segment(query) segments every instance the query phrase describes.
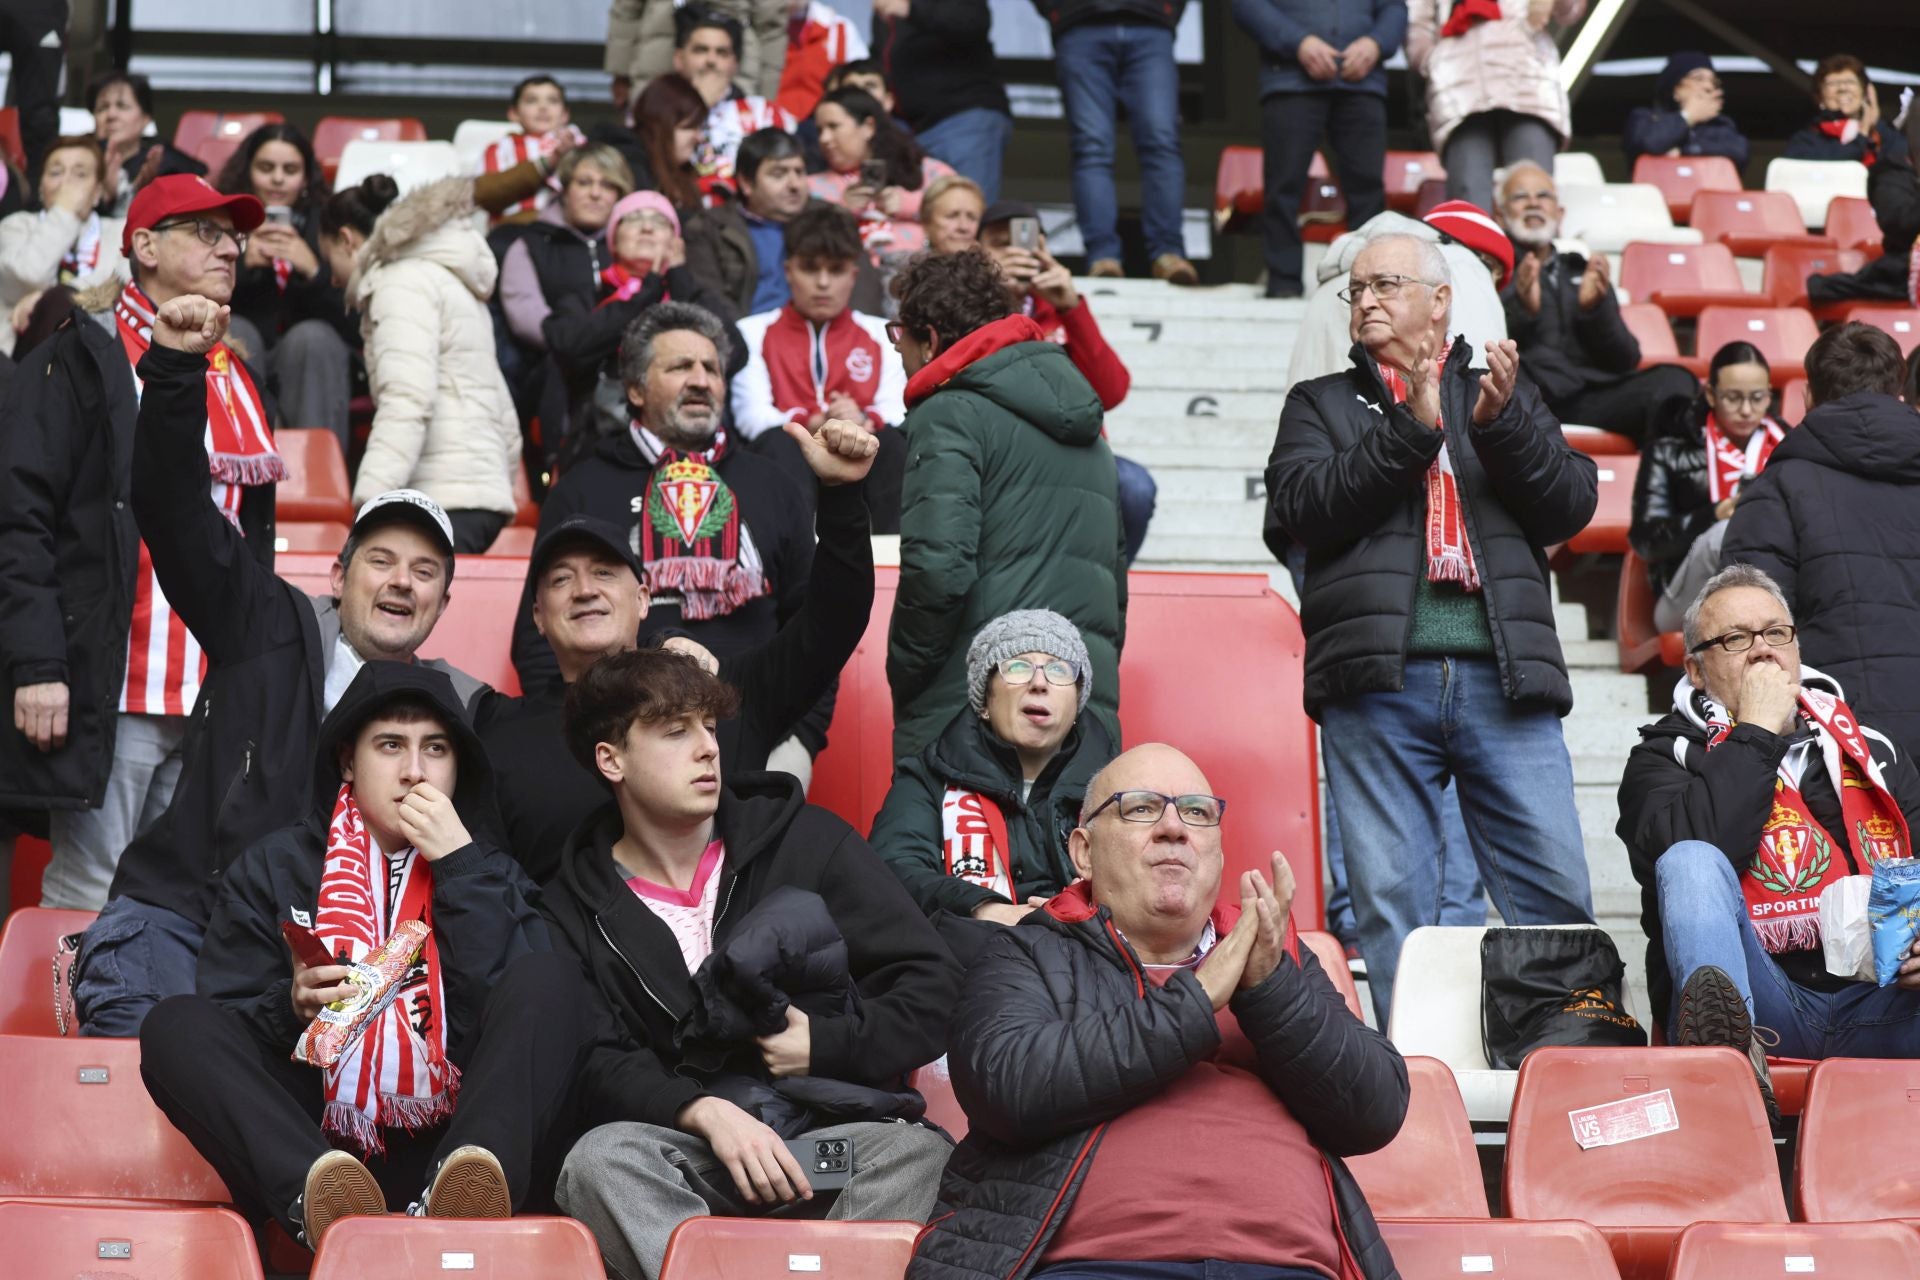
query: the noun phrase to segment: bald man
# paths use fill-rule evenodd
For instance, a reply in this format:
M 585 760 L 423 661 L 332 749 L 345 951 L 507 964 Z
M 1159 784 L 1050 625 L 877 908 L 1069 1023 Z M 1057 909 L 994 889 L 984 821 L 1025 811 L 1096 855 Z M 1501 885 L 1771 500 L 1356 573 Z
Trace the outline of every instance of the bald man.
M 1394 1047 L 1355 1018 L 1288 923 L 1294 880 L 1281 854 L 1272 856 L 1272 879 L 1255 870 L 1240 875 L 1233 904 L 1219 906 L 1226 804 L 1191 760 L 1173 747 L 1153 743 L 1124 753 L 1094 777 L 1068 847 L 1079 881 L 1013 928 L 997 930 L 970 971 L 951 1032 L 948 1061 L 972 1130 L 948 1163 L 940 1199 L 908 1279 L 1045 1275 L 1048 1280 L 1119 1280 L 1131 1264 L 1154 1263 L 1154 1277 L 1203 1277 L 1225 1262 L 1241 1280 L 1305 1280 L 1333 1275 L 1391 1276 L 1394 1268 L 1361 1193 L 1340 1159 L 1383 1147 L 1399 1130 L 1409 1099 L 1406 1067 Z

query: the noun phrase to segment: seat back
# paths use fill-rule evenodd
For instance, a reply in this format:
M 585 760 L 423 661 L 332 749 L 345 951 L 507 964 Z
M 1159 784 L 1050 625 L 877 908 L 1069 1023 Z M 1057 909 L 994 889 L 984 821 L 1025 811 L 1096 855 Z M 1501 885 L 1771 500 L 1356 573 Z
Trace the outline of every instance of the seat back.
M 1741 175 L 1730 159 L 1722 156 L 1673 156 L 1642 154 L 1635 162 L 1631 181 L 1658 186 L 1666 199 L 1670 214 L 1676 223 L 1685 223 L 1688 219 L 1695 194 L 1702 190 L 1738 191 L 1742 189 Z
M 1646 672 L 1661 666 L 1679 667 L 1684 654 L 1684 644 L 1680 633 L 1660 633 L 1653 620 L 1656 597 L 1646 564 L 1630 546 L 1622 561 L 1616 605 L 1616 623 L 1621 671 L 1632 674 Z
M 1216 169 L 1215 210 L 1216 228 L 1223 229 L 1237 220 L 1257 217 L 1264 206 L 1264 152 L 1259 146 L 1230 145 L 1222 148 Z
M 1842 314 L 1842 321 L 1856 321 L 1880 328 L 1894 338 L 1904 356 L 1910 356 L 1920 344 L 1920 308 L 1898 308 L 1872 304 L 1849 307 Z
M 1883 249 L 1883 234 L 1870 200 L 1858 196 L 1833 196 L 1825 217 L 1824 232 L 1842 247 L 1864 250 L 1871 257 L 1879 257 Z
M 1591 153 L 1569 151 L 1556 153 L 1552 166 L 1555 185 L 1604 186 L 1607 180 L 1597 157 Z
M 1796 426 L 1804 420 L 1807 410 L 1808 381 L 1804 376 L 1789 380 L 1781 390 L 1780 399 L 1780 408 L 1781 420 L 1784 424 Z
M 1864 263 L 1858 250 L 1843 250 L 1824 243 L 1777 243 L 1767 248 L 1763 257 L 1762 294 L 1769 304 L 1778 307 L 1806 306 L 1808 300 L 1807 281 L 1811 275 L 1855 271 Z
M 1777 385 L 1800 375 L 1807 351 L 1818 336 L 1818 327 L 1809 311 L 1797 307 L 1733 307 L 1713 306 L 1702 310 L 1696 332 L 1696 350 L 1708 358 L 1729 341 L 1744 340 L 1753 343 L 1767 357 Z
M 291 552 L 320 553 L 336 557 L 351 532 L 347 524 L 336 522 L 275 521 L 275 554 Z
M 320 119 L 315 126 L 312 142 L 316 157 L 329 178 L 333 179 L 348 144 L 355 141 L 376 142 L 424 142 L 428 140 L 426 128 L 420 120 L 412 118 L 369 118 L 328 116 Z
M 463 172 L 475 173 L 479 171 L 484 153 L 497 141 L 519 131 L 519 127 L 505 120 L 487 119 L 469 119 L 461 122 L 456 128 L 453 138 L 453 144 Z
M 566 1217 L 519 1216 L 508 1219 L 437 1219 L 394 1216 L 341 1218 L 327 1231 L 313 1265 L 311 1280 L 358 1280 L 376 1276 L 383 1280 L 438 1280 L 451 1272 L 478 1280 L 524 1280 L 529 1277 L 575 1280 L 604 1275 L 604 1266 L 595 1239 L 581 1223 Z
M 1811 1222 L 1851 1222 L 1885 1218 L 1920 1218 L 1920 1060 L 1826 1059 L 1811 1072 L 1800 1125 L 1794 1191 L 1800 1216 Z
M 1783 192 L 1728 191 L 1709 191 L 1696 192 L 1691 211 L 1690 225 L 1701 233 L 1705 241 L 1712 242 L 1735 236 L 1797 237 L 1806 234 L 1798 207 L 1791 196 Z
M 276 520 L 350 525 L 355 515 L 346 461 L 338 437 L 326 428 L 283 428 L 276 433 L 275 441 L 289 475 L 275 489 Z
M 1389 150 L 1386 154 L 1383 170 L 1383 179 L 1389 207 L 1399 212 L 1411 214 L 1417 205 L 1422 187 L 1429 181 L 1444 181 L 1446 172 L 1438 154 L 1432 151 L 1403 151 Z
M 153 1102 L 139 1073 L 140 1044 L 135 1040 L 0 1034 L 0 1080 L 7 1081 L 8 1139 L 0 1144 L 0 1197 L 47 1196 L 223 1203 L 231 1199 L 220 1178 Z
M 180 115 L 173 137 L 173 146 L 201 161 L 214 176 L 249 134 L 264 124 L 283 123 L 284 117 L 276 111 L 228 112 L 189 110 Z
M 1402 944 L 1388 1031 L 1389 1038 L 1404 1056 L 1420 1055 L 1438 1060 L 1454 1070 L 1485 1070 L 1489 1067 L 1480 1033 L 1481 943 L 1486 931 L 1484 926 L 1422 926 L 1409 933 Z
M 1744 295 L 1746 291 L 1731 249 L 1722 244 L 1681 245 L 1638 242 L 1628 244 L 1623 251 L 1619 286 L 1637 303 L 1651 302 L 1663 308 L 1662 296 L 1713 294 Z
M 1564 212 L 1562 234 L 1581 239 L 1595 252 L 1618 252 L 1635 239 L 1664 240 L 1673 238 L 1674 226 L 1665 198 L 1658 187 L 1640 183 L 1584 185 L 1562 183 L 1558 192 Z
M 684 1221 L 671 1235 L 659 1280 L 732 1280 L 736 1277 L 771 1277 L 806 1272 L 831 1277 L 889 1280 L 904 1274 L 921 1227 L 919 1223 L 887 1221 L 820 1221 L 748 1218 L 696 1217 Z
M 18 1201 L 0 1202 L 0 1275 L 15 1277 L 72 1277 L 99 1280 L 123 1276 L 146 1280 L 261 1280 L 262 1270 L 253 1237 L 245 1221 L 230 1209 L 211 1207 L 141 1207 L 123 1204 Z
M 15 910 L 38 905 L 40 901 L 44 874 L 51 861 L 51 848 L 47 839 L 21 834 L 13 842 L 10 884 L 11 894 L 10 901 Z
M 1450 1068 L 1438 1059 L 1414 1055 L 1405 1059 L 1411 1088 L 1410 1105 L 1399 1132 L 1387 1146 L 1369 1154 L 1348 1158 L 1347 1163 L 1377 1218 L 1472 1218 L 1488 1216 L 1488 1205 L 1477 1152 L 1464 1101 Z
M 53 1010 L 57 990 L 64 992 L 71 955 L 55 956 L 59 938 L 84 931 L 96 917 L 95 912 L 24 907 L 10 914 L 0 935 L 0 1034 L 57 1036 L 61 1033 Z
M 1499 1219 L 1476 1218 L 1453 1220 L 1380 1220 L 1379 1228 L 1402 1280 L 1457 1280 L 1466 1276 L 1508 1280 L 1619 1280 L 1619 1273 L 1606 1240 L 1592 1226 L 1580 1221 L 1523 1222 Z
M 1357 987 L 1343 945 L 1335 935 L 1326 931 L 1303 930 L 1297 933 L 1301 946 L 1310 949 L 1334 986 L 1340 993 L 1355 1017 L 1364 1020 L 1366 1015 L 1361 1004 Z
M 1672 1261 L 1671 1280 L 1744 1280 L 1801 1273 L 1882 1280 L 1915 1280 L 1920 1277 L 1920 1238 L 1909 1224 L 1898 1222 L 1866 1222 L 1845 1224 L 1756 1224 L 1713 1222 L 1692 1225 L 1682 1233 Z
M 1867 197 L 1868 171 L 1864 164 L 1851 160 L 1828 161 L 1806 160 L 1779 157 L 1769 162 L 1764 183 L 1765 190 L 1783 192 L 1793 197 L 1806 230 L 1823 227 L 1832 199 L 1837 196 Z
M 1521 1065 L 1513 1108 L 1504 1181 L 1506 1210 L 1516 1218 L 1553 1219 L 1576 1217 L 1600 1227 L 1678 1226 L 1703 1221 L 1785 1222 L 1787 1218 L 1768 1120 L 1747 1057 L 1729 1048 L 1549 1048 L 1534 1049 Z M 1604 1140 L 1630 1126 L 1654 1129 L 1650 1136 L 1582 1149 L 1580 1141 Z
M 1620 308 L 1622 319 L 1641 347 L 1641 366 L 1679 358 L 1679 351 L 1668 316 L 1658 306 L 1637 301 Z
M 334 183 L 337 190 L 356 185 L 372 174 L 383 173 L 392 177 L 403 194 L 432 181 L 461 173 L 461 167 L 452 143 L 444 141 L 402 141 L 356 139 L 346 143 L 339 160 Z
M 1598 488 L 1596 507 L 1586 526 L 1565 544 L 1569 550 L 1579 553 L 1622 554 L 1628 549 L 1628 536 L 1632 522 L 1632 500 L 1641 460 L 1637 454 L 1609 456 L 1596 459 Z

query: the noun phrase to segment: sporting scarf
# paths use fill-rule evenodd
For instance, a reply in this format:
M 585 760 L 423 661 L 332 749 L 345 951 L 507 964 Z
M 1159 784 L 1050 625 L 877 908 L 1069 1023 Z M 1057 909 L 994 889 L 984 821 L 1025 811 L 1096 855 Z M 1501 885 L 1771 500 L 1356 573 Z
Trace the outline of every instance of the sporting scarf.
M 1469 594 L 1481 590 L 1481 580 L 1466 531 L 1458 483 L 1444 437 L 1441 450 L 1428 472 L 1426 529 L 1428 580 L 1432 582 L 1454 582 Z M 1410 387 L 1403 373 L 1383 364 L 1376 364 L 1382 381 L 1396 406 L 1405 403 Z M 1436 378 L 1444 376 L 1445 352 L 1437 359 Z M 1436 420 L 1436 428 L 1444 426 L 1443 420 Z
M 1456 38 L 1464 35 L 1475 26 L 1483 22 L 1499 20 L 1502 16 L 1500 0 L 1459 0 L 1439 32 L 1442 38 Z
M 730 614 L 748 601 L 771 593 L 759 554 L 740 518 L 737 499 L 716 468 L 730 448 L 726 431 L 717 430 L 709 450 L 673 450 L 637 424 L 630 425 L 637 448 L 652 465 L 637 532 L 638 547 L 651 595 L 674 594 L 680 596 L 682 618 L 697 621 Z
M 231 485 L 254 486 L 287 480 L 287 469 L 267 431 L 264 404 L 242 363 L 222 341 L 207 353 L 207 449 L 212 477 Z M 135 369 L 151 344 L 155 308 L 136 284 L 128 283 L 115 305 L 116 327 L 126 355 Z
M 1878 158 L 1879 131 L 1863 131 L 1859 120 L 1836 113 L 1824 113 L 1815 123 L 1819 132 L 1846 146 L 1860 139 L 1864 145 L 1860 162 L 1869 167 L 1873 166 Z
M 1718 426 L 1715 417 L 1709 412 L 1704 427 L 1708 467 L 1709 500 L 1715 505 L 1734 494 L 1739 484 L 1758 475 L 1765 466 L 1773 450 L 1784 437 L 1784 429 L 1771 419 L 1764 419 L 1752 433 L 1744 445 L 1735 445 Z
M 1802 685 L 1798 708 L 1812 730 L 1812 738 L 1791 746 L 1778 766 L 1771 811 L 1762 828 L 1759 843 L 1742 884 L 1749 917 L 1763 946 L 1771 953 L 1811 949 L 1820 945 L 1819 899 L 1824 888 L 1834 880 L 1866 870 L 1873 863 L 1912 856 L 1908 826 L 1856 717 L 1837 695 Z M 1856 854 L 1843 861 L 1833 857 L 1832 839 L 1807 809 L 1801 782 L 1815 752 L 1841 801 L 1844 826 Z M 1694 706 L 1680 708 L 1689 718 L 1705 721 L 1709 753 L 1724 741 L 1735 723 L 1723 707 L 1683 680 L 1675 700 L 1690 699 Z
M 422 960 L 404 981 L 401 992 L 324 1074 L 323 1129 L 370 1154 L 383 1153 L 382 1128 L 400 1128 L 411 1132 L 432 1127 L 452 1114 L 459 1084 L 459 1069 L 447 1059 L 444 993 L 436 933 L 429 935 Z M 397 922 L 415 918 L 432 925 L 432 875 L 430 862 L 412 848 L 402 854 L 396 908 L 389 912 L 389 860 L 370 837 L 349 784 L 342 784 L 334 807 L 316 908 L 314 932 L 331 953 L 357 963 L 383 943 Z
M 942 843 L 946 873 L 1017 903 L 1012 864 L 1012 853 L 1005 816 L 996 801 L 975 791 L 949 786 L 945 791 L 941 807 Z
M 95 211 L 83 222 L 75 242 L 61 258 L 56 279 L 59 284 L 70 285 L 90 275 L 99 263 L 102 238 L 101 218 Z

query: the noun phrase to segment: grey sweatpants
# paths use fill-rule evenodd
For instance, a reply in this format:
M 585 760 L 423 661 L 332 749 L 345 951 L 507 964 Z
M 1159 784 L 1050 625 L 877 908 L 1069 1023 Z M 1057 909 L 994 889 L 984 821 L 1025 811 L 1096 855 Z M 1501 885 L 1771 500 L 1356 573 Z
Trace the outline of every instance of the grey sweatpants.
M 49 819 L 52 858 L 41 884 L 42 907 L 99 911 L 107 904 L 110 885 L 127 844 L 165 811 L 172 797 L 183 763 L 182 747 L 188 717 L 119 713 L 112 762 L 102 804 L 99 808 L 51 810 Z
M 1443 159 L 1447 174 L 1447 193 L 1450 198 L 1468 200 L 1484 210 L 1494 210 L 1493 175 L 1496 168 L 1509 166 L 1523 159 L 1533 161 L 1551 174 L 1560 139 L 1552 127 L 1538 118 L 1503 109 L 1474 114 L 1459 123 L 1448 139 Z
M 1675 570 L 1654 609 L 1654 624 L 1662 632 L 1681 630 L 1686 610 L 1707 582 L 1721 567 L 1721 548 L 1730 519 L 1718 521 L 1697 537 L 1679 567 Z
M 563 1211 L 584 1223 L 598 1240 L 609 1276 L 624 1280 L 658 1280 L 672 1231 L 688 1218 L 709 1214 L 744 1216 L 757 1212 L 740 1200 L 731 1176 L 704 1141 L 683 1132 L 635 1122 L 617 1122 L 592 1129 L 572 1148 L 559 1177 L 555 1198 Z M 934 1206 L 940 1179 L 953 1145 L 940 1133 L 921 1126 L 890 1122 L 868 1122 L 826 1127 L 803 1134 L 804 1139 L 844 1137 L 853 1139 L 853 1173 L 825 1216 L 837 1220 L 925 1220 Z

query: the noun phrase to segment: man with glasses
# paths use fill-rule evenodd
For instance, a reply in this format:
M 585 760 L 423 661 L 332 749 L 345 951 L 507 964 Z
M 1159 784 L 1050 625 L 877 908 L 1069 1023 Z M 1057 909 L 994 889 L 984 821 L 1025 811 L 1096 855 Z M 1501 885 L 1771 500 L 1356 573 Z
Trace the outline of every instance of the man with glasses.
M 1443 855 L 1441 794 L 1454 781 L 1474 857 L 1502 918 L 1513 925 L 1589 922 L 1590 894 L 1569 758 L 1558 720 L 1572 705 L 1542 550 L 1585 527 L 1598 498 L 1596 464 L 1568 446 L 1508 342 L 1487 344 L 1485 369 L 1464 339 L 1449 338 L 1452 293 L 1446 261 L 1433 242 L 1391 234 L 1372 239 L 1355 259 L 1347 290 L 1355 349 L 1351 370 L 1297 384 L 1288 397 L 1266 473 L 1273 523 L 1307 548 L 1301 612 L 1306 635 L 1305 706 L 1320 723 L 1331 802 L 1338 810 L 1358 932 L 1380 1025 L 1386 1025 L 1401 942 L 1413 928 L 1437 923 Z
M 1226 1274 L 1264 1280 L 1395 1273 L 1363 1197 L 1341 1159 L 1381 1148 L 1398 1132 L 1410 1100 L 1406 1067 L 1394 1047 L 1350 1012 L 1288 920 L 1295 881 L 1282 855 L 1272 856 L 1272 877 L 1246 870 L 1221 898 L 1226 805 L 1188 756 L 1154 743 L 1123 753 L 1094 778 L 1068 850 L 1080 879 L 1016 928 L 997 930 L 969 971 L 950 1032 L 948 1060 L 971 1130 L 948 1164 L 933 1220 L 907 1273 L 910 1280 L 1027 1276 L 1030 1267 L 1051 1280 L 1114 1280 L 1125 1275 L 1184 1280 Z
M 1766 1053 L 1794 1058 L 1920 1056 L 1920 948 L 1910 949 L 1895 984 L 1885 988 L 1829 974 L 1823 959 L 1819 902 L 1823 890 L 1845 875 L 1868 874 L 1879 860 L 1912 857 L 1911 833 L 1920 820 L 1920 773 L 1885 735 L 1859 722 L 1834 678 L 1803 664 L 1794 615 L 1779 585 L 1760 569 L 1736 564 L 1712 578 L 1689 608 L 1685 622 L 1686 666 L 1669 715 L 1644 729 L 1621 778 L 1619 830 L 1642 893 L 1650 997 L 1674 1044 L 1725 1045 L 1748 1054 L 1771 1106 Z
M 1518 249 L 1511 281 L 1503 292 L 1508 329 L 1547 405 L 1561 422 L 1602 428 L 1641 441 L 1673 400 L 1691 400 L 1698 385 L 1694 375 L 1674 364 L 1640 370 L 1640 346 L 1621 316 L 1606 255 L 1557 250 L 1555 243 L 1563 220 L 1554 179 L 1540 166 L 1524 160 L 1504 172 L 1499 183 L 1499 216 Z

